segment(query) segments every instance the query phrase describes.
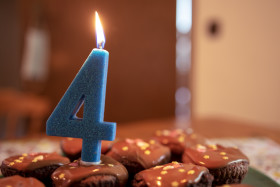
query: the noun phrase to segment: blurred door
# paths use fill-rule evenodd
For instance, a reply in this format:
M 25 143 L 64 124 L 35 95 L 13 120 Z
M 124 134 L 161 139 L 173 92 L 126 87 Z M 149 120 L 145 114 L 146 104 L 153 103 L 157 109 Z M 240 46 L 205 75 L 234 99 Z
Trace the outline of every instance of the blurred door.
M 194 0 L 193 21 L 193 91 L 193 114 L 195 118 L 216 117 L 221 117 L 253 122 L 260 124 L 265 124 L 276 128 L 280 128 L 280 72 L 280 55 L 279 51 L 280 47 L 280 24 L 279 20 L 280 14 L 280 1 L 276 0 L 263 1 L 261 0 L 248 0 L 244 1 L 226 0 L 216 0 L 210 1 Z

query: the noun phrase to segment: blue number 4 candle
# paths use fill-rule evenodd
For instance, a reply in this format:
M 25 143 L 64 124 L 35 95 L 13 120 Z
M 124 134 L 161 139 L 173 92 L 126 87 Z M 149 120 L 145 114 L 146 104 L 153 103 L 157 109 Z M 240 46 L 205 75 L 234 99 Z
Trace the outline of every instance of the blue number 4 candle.
M 90 54 L 66 92 L 47 121 L 47 134 L 53 136 L 58 136 L 79 138 L 83 138 L 82 151 L 82 161 L 86 164 L 97 164 L 100 162 L 101 144 L 101 140 L 107 140 L 111 141 L 114 140 L 116 132 L 116 123 L 108 122 L 104 122 L 104 113 L 108 63 L 109 53 L 105 50 L 102 49 L 105 43 L 105 39 L 100 21 L 97 12 L 96 13 L 97 48 L 93 49 Z M 83 119 L 78 118 L 76 115 L 83 103 L 84 105 Z

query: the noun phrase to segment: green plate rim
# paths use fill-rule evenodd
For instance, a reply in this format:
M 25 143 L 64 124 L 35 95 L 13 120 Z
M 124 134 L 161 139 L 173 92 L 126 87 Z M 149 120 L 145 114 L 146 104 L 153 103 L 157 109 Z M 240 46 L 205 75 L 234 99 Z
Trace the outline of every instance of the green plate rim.
M 246 184 L 251 185 L 255 187 L 263 187 L 265 186 L 270 187 L 280 187 L 280 185 L 274 180 L 270 177 L 260 171 L 259 170 L 252 167 L 249 167 L 248 173 L 247 174 L 244 179 L 243 178 L 242 184 Z

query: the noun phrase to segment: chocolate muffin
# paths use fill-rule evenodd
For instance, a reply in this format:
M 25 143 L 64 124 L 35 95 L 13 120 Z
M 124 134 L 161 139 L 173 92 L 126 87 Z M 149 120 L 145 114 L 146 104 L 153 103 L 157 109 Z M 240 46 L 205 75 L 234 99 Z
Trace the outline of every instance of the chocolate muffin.
M 185 130 L 179 129 L 175 129 L 173 130 L 159 130 L 155 132 L 155 136 L 154 139 L 158 141 L 163 145 L 169 147 L 171 151 L 171 160 L 181 162 L 182 155 L 184 151 L 185 147 L 187 147 L 198 144 L 202 144 L 206 143 L 206 139 L 203 137 L 195 133 L 189 132 L 189 133 Z
M 194 163 L 194 164 L 207 167 L 214 178 L 213 184 L 216 185 L 229 184 L 240 183 L 246 174 L 248 170 L 249 160 L 239 149 L 231 147 L 224 147 L 220 145 L 206 145 L 196 144 L 198 145 L 186 148 L 182 159 L 184 163 Z
M 209 172 L 207 168 L 189 163 L 190 164 L 184 164 L 176 162 L 171 163 L 160 166 L 157 166 L 140 172 L 136 174 L 132 183 L 134 187 L 160 186 L 163 187 L 177 187 L 181 186 L 196 187 L 211 187 L 212 181 L 213 181 L 213 177 Z
M 5 187 L 44 187 L 45 185 L 35 178 L 31 177 L 27 178 L 19 176 L 20 175 L 16 175 L 14 176 L 7 177 L 3 178 L 0 178 L 0 186 Z
M 253 187 L 253 186 L 245 184 L 225 184 L 221 186 L 216 186 L 219 187 Z
M 63 138 L 61 142 L 61 147 L 62 151 L 64 154 L 66 156 L 72 161 L 79 159 L 81 157 L 82 143 L 82 139 L 76 138 Z M 112 146 L 113 142 L 111 141 L 102 141 L 101 152 L 102 154 L 106 154 L 110 149 Z
M 81 186 L 92 186 L 96 187 L 103 186 L 109 187 L 120 186 L 125 186 L 128 178 L 128 174 L 126 168 L 121 164 L 112 158 L 107 156 L 101 155 L 101 163 L 97 165 L 85 166 L 80 164 L 80 160 L 76 160 L 69 164 L 62 166 L 56 170 L 51 176 L 53 181 L 54 186 L 60 187 Z
M 162 145 L 154 140 L 146 141 L 145 141 L 141 139 L 125 139 L 114 144 L 112 148 L 107 154 L 109 156 L 115 159 L 124 165 L 127 169 L 129 173 L 129 177 L 133 179 L 134 175 L 140 171 L 159 165 L 168 163 L 170 160 L 170 152 L 169 148 Z
M 4 177 L 8 176 L 19 175 L 25 177 L 33 177 L 38 179 L 47 185 L 51 184 L 51 175 L 55 169 L 56 169 L 64 164 L 66 164 L 70 162 L 68 158 L 64 157 L 61 156 L 56 153 L 32 153 L 28 154 L 24 153 L 25 154 L 10 157 L 3 160 L 1 167 L 1 171 Z

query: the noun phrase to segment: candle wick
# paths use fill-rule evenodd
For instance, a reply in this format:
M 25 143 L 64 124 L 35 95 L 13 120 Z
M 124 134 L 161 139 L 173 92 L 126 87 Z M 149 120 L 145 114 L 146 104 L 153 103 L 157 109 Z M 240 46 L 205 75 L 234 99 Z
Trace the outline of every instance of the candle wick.
M 103 42 L 99 42 L 97 45 L 97 48 L 102 49 L 103 49 L 103 45 L 104 43 Z

